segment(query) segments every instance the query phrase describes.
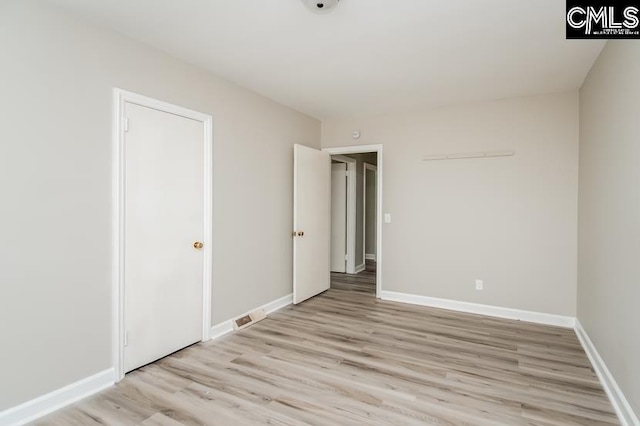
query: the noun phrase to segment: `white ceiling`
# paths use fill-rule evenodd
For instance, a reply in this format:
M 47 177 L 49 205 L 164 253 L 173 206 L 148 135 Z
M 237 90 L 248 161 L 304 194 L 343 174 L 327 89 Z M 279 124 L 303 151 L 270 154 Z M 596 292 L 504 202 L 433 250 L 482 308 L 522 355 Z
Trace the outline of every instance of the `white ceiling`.
M 603 41 L 565 40 L 565 2 L 560 0 L 342 0 L 335 10 L 325 15 L 313 14 L 304 7 L 301 0 L 47 0 L 77 14 L 167 52 L 188 62 L 200 65 L 225 78 L 317 118 L 347 117 L 385 114 L 471 101 L 556 92 L 578 88 L 604 45 Z

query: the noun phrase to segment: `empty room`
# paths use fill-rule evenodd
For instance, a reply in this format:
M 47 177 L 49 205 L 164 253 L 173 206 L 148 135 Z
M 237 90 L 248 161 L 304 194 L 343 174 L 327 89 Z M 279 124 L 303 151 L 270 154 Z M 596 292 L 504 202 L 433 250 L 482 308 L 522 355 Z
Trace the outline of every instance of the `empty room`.
M 596 425 L 640 426 L 640 270 L 637 259 L 640 248 L 640 6 L 636 2 L 579 0 L 0 0 L 0 417 L 0 426 L 37 425 Z

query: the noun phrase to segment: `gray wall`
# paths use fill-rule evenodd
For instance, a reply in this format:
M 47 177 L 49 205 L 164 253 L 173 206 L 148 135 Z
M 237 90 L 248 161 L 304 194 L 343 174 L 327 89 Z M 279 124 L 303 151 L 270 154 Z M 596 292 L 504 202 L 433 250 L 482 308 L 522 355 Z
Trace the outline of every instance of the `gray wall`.
M 578 93 L 574 92 L 479 103 L 435 109 L 412 114 L 360 119 L 323 121 L 322 147 L 353 146 L 352 129 L 361 129 L 362 136 L 358 144 L 384 144 L 383 212 L 392 214 L 392 223 L 383 225 L 383 289 L 392 291 L 571 316 L 575 316 L 576 288 L 578 145 Z M 517 154 L 512 157 L 423 162 L 422 156 L 431 154 L 481 151 L 513 148 Z M 475 291 L 475 278 L 484 279 L 484 291 Z
M 292 144 L 299 143 L 320 147 L 320 122 L 110 31 L 98 29 L 31 0 L 5 0 L 0 3 L 0 140 L 3 148 L 0 157 L 0 301 L 2 348 L 0 367 L 0 411 L 111 367 L 111 156 L 112 88 L 119 87 L 213 115 L 214 119 L 214 207 L 213 324 L 292 292 Z
M 640 270 L 637 265 L 640 251 L 640 94 L 640 44 L 636 41 L 609 41 L 592 69 L 580 91 L 580 148 L 578 318 L 636 413 L 640 413 L 640 335 L 637 328 L 640 323 Z
M 365 254 L 376 255 L 376 211 L 377 199 L 376 172 L 373 170 L 366 170 L 365 189 L 366 196 L 365 201 L 366 206 L 365 213 Z

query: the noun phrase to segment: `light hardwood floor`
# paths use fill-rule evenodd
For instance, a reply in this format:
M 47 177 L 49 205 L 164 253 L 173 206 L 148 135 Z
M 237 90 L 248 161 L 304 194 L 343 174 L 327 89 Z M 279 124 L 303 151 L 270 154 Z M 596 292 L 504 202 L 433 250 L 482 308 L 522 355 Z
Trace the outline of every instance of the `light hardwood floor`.
M 367 260 L 365 270 L 358 274 L 353 275 L 340 273 L 331 272 L 331 289 L 356 291 L 359 292 L 371 294 L 375 294 L 376 290 L 376 286 L 375 282 L 376 276 L 376 266 L 374 261 Z
M 114 387 L 43 419 L 37 423 L 51 425 L 234 425 L 257 424 L 286 425 L 408 425 L 427 424 L 452 425 L 609 425 L 618 423 L 611 406 L 572 330 L 375 300 L 370 270 L 357 277 L 333 274 L 332 290 L 301 304 L 282 309 L 256 325 L 214 341 L 195 345 L 127 375 L 125 379 Z

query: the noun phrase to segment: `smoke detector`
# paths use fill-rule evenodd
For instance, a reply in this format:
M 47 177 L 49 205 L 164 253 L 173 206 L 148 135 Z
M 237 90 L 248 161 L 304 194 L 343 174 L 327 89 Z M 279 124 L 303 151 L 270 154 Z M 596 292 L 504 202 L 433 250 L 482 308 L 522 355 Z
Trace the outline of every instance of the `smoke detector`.
M 302 0 L 302 1 L 306 7 L 315 13 L 324 14 L 322 13 L 327 13 L 336 7 L 340 0 Z

